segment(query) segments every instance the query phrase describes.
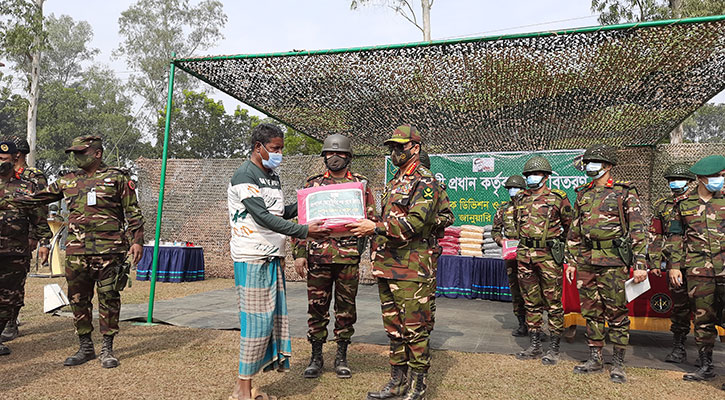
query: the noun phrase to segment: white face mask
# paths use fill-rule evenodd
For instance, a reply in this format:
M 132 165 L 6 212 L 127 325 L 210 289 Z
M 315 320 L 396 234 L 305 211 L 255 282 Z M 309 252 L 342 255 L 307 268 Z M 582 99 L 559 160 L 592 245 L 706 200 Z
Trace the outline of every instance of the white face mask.
M 543 175 L 528 175 L 526 178 L 527 187 L 531 189 L 536 189 L 540 187 L 541 187 L 541 183 L 543 180 Z
M 590 162 L 585 165 L 586 175 L 593 178 L 593 179 L 597 179 L 603 176 L 607 172 L 603 167 L 603 163 L 599 162 Z

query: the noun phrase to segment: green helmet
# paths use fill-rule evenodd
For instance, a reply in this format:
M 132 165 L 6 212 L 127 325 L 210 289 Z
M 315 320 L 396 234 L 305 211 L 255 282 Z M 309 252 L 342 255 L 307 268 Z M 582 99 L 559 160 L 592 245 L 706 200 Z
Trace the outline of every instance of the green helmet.
M 548 174 L 552 174 L 552 169 L 550 163 L 546 158 L 539 156 L 534 156 L 525 163 L 523 170 L 523 174 L 526 175 L 535 172 L 544 172 Z
M 346 152 L 352 155 L 353 154 L 351 146 L 350 138 L 340 134 L 333 134 L 324 139 L 321 155 L 324 155 L 325 151 L 340 152 Z
M 419 153 L 419 160 L 422 165 L 428 169 L 430 169 L 431 165 L 430 158 L 427 152 L 422 149 L 421 149 Z
M 666 168 L 663 175 L 665 179 L 683 179 L 692 181 L 696 179 L 696 176 L 690 172 L 690 166 L 686 164 L 682 163 L 676 163 L 678 164 L 673 164 Z
M 617 159 L 616 150 L 614 147 L 602 144 L 595 144 L 586 149 L 582 161 L 585 163 L 591 162 L 593 161 L 606 162 L 614 166 L 617 164 Z
M 526 183 L 523 177 L 519 175 L 512 175 L 505 181 L 504 186 L 506 189 L 513 188 L 517 188 L 526 189 Z

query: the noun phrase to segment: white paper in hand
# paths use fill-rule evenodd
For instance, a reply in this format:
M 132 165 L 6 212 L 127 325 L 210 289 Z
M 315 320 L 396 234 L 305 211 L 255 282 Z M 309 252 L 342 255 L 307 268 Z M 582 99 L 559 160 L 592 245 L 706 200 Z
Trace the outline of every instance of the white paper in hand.
M 648 276 L 643 282 L 638 283 L 634 283 L 634 278 L 631 278 L 625 282 L 625 292 L 628 303 L 632 301 L 642 294 L 646 292 L 651 288 Z

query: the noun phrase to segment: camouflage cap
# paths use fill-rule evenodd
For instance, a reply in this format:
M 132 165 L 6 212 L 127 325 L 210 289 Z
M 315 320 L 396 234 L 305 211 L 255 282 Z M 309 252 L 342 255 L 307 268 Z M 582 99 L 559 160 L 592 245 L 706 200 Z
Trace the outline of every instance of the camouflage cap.
M 701 176 L 705 176 L 717 174 L 724 170 L 725 170 L 725 156 L 721 155 L 713 155 L 702 158 L 698 161 L 690 168 L 690 172 L 697 175 Z
M 505 181 L 504 186 L 504 187 L 508 189 L 511 188 L 518 188 L 525 189 L 526 187 L 526 183 L 523 177 L 519 175 L 512 175 Z
M 539 156 L 534 156 L 525 163 L 523 170 L 523 175 L 529 174 L 535 172 L 543 172 L 548 174 L 552 174 L 552 169 L 550 163 L 546 158 Z
M 419 159 L 420 163 L 426 168 L 430 170 L 431 166 L 430 158 L 427 152 L 422 149 L 421 149 L 419 153 Z
M 385 146 L 391 143 L 398 143 L 403 144 L 407 143 L 411 141 L 421 143 L 422 139 L 420 134 L 416 127 L 409 124 L 398 126 L 393 133 L 392 137 L 384 142 Z
M 696 176 L 690 172 L 690 166 L 686 164 L 682 163 L 676 163 L 678 164 L 673 164 L 666 168 L 663 175 L 664 179 L 676 179 L 695 180 Z
M 20 136 L 16 135 L 12 135 L 6 138 L 16 144 L 17 152 L 19 152 L 24 154 L 28 154 L 30 151 L 30 147 L 28 141 L 24 138 Z
M 68 153 L 72 151 L 82 151 L 88 148 L 92 147 L 98 149 L 103 149 L 102 143 L 102 139 L 98 136 L 94 136 L 82 136 L 74 138 L 71 147 L 67 148 L 64 152 Z
M 603 144 L 595 144 L 586 149 L 582 159 L 584 163 L 592 161 L 606 162 L 612 165 L 617 165 L 617 160 L 616 149 L 611 146 Z
M 17 153 L 17 148 L 14 142 L 10 141 L 3 141 L 1 142 L 0 143 L 0 154 L 13 154 L 13 155 Z

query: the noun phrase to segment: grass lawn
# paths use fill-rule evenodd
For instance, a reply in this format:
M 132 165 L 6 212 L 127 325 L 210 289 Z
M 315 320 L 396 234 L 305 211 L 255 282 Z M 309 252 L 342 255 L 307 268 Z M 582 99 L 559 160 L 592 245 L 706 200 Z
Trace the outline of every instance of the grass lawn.
M 122 364 L 116 369 L 104 370 L 96 360 L 77 367 L 63 367 L 63 360 L 78 349 L 70 318 L 42 314 L 42 286 L 52 282 L 64 283 L 63 279 L 29 278 L 27 286 L 26 306 L 21 314 L 23 336 L 9 343 L 14 354 L 0 358 L 0 399 L 227 399 L 236 378 L 239 332 L 181 328 L 161 325 L 150 327 L 123 323 L 114 348 Z M 564 362 L 554 367 L 545 367 L 536 361 L 521 362 L 508 355 L 466 353 L 434 350 L 429 382 L 429 399 L 702 399 L 725 398 L 725 392 L 719 391 L 723 376 L 705 384 L 682 382 L 682 373 L 629 367 L 629 383 L 622 385 L 609 384 L 608 373 L 589 376 L 574 375 L 571 371 L 574 363 Z M 325 374 L 318 380 L 306 380 L 300 376 L 309 358 L 309 346 L 304 339 L 293 339 L 292 370 L 288 373 L 271 372 L 261 375 L 254 383 L 267 392 L 285 399 L 364 399 L 367 391 L 376 389 L 388 380 L 387 348 L 383 346 L 353 343 L 349 355 L 353 378 L 345 381 L 336 379 L 332 370 L 334 345 L 325 346 Z M 166 299 L 233 286 L 233 279 L 212 279 L 207 281 L 177 284 L 158 283 L 156 299 Z M 149 283 L 133 281 L 133 288 L 127 288 L 122 296 L 124 303 L 143 303 L 147 300 Z M 94 330 L 95 349 L 100 350 L 101 335 Z

